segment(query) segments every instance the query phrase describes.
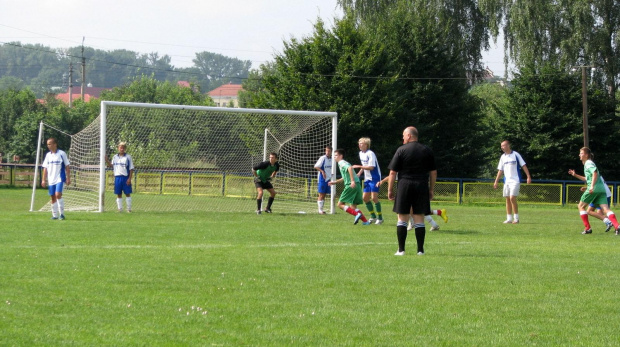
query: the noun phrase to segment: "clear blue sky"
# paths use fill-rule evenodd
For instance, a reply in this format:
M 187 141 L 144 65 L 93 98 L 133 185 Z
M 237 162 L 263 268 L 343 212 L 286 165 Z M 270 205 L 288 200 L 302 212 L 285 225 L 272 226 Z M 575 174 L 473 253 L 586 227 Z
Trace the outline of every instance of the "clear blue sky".
M 177 67 L 187 67 L 192 65 L 192 60 L 197 52 L 209 51 L 244 60 L 251 60 L 254 68 L 272 59 L 274 52 L 281 52 L 283 48 L 282 42 L 293 37 L 300 38 L 311 34 L 313 24 L 319 16 L 331 27 L 334 18 L 342 15 L 336 0 L 236 0 L 216 1 L 194 0 L 151 0 L 147 1 L 115 0 L 99 1 L 83 0 L 0 0 L 0 42 L 40 43 L 55 48 L 63 48 L 81 45 L 83 36 L 85 46 L 106 50 L 126 49 L 142 53 L 158 52 L 160 56 L 171 55 L 173 65 Z M 503 76 L 504 71 L 501 45 L 483 56 L 483 63 L 491 68 L 496 75 Z

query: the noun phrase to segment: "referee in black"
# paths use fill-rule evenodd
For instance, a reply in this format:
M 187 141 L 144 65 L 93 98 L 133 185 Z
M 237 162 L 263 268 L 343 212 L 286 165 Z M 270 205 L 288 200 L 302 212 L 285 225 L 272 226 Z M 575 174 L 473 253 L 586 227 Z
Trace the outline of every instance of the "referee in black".
M 388 167 L 390 171 L 388 182 L 388 200 L 394 200 L 393 186 L 398 173 L 398 186 L 393 211 L 398 214 L 397 230 L 398 250 L 394 255 L 401 256 L 405 254 L 405 246 L 407 235 L 407 223 L 411 212 L 413 216 L 418 255 L 424 255 L 424 246 L 425 232 L 424 215 L 430 213 L 430 201 L 433 197 L 437 173 L 434 155 L 431 149 L 418 142 L 418 130 L 411 125 L 403 131 L 403 145 L 398 148 Z

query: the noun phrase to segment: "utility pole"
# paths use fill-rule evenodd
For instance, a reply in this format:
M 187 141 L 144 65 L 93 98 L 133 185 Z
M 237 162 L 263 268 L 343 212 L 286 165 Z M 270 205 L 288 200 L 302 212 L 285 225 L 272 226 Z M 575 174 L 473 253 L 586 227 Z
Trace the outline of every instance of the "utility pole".
M 86 63 L 85 65 L 84 48 L 84 41 L 85 37 L 83 37 L 82 45 L 81 49 L 82 61 L 82 76 L 81 97 L 83 102 L 85 101 L 84 99 L 85 89 L 86 67 L 85 69 Z
M 582 78 L 582 104 L 583 126 L 583 137 L 584 147 L 589 147 L 589 140 L 588 119 L 587 96 L 586 73 L 586 68 L 590 66 L 581 66 Z
M 73 69 L 72 62 L 70 62 L 69 69 L 69 108 L 73 107 L 72 106 L 72 97 L 73 79 Z

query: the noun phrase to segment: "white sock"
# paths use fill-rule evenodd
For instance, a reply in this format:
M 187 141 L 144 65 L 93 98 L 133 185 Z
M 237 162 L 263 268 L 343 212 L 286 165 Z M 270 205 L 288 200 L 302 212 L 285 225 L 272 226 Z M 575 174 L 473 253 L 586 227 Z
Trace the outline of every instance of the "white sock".
M 317 200 L 318 207 L 318 211 L 321 212 L 323 211 L 324 205 L 324 201 L 322 200 L 318 201 Z
M 429 223 L 433 227 L 438 227 L 438 225 L 431 216 L 432 215 L 428 215 L 426 216 L 425 217 L 425 221 Z
M 64 215 L 64 198 L 61 198 L 57 200 L 60 214 L 63 215 Z
M 514 214 L 514 220 L 519 220 L 519 215 L 518 214 Z
M 52 216 L 57 218 L 58 216 L 58 202 L 56 202 L 51 205 L 52 209 Z
M 118 198 L 118 196 L 116 200 L 118 210 L 122 210 L 123 205 L 122 202 L 122 198 Z
M 507 214 L 507 219 L 508 221 L 512 221 L 513 219 L 511 214 Z
M 131 211 L 132 207 L 132 198 L 130 197 L 126 197 L 126 202 L 127 210 L 130 211 Z
M 610 224 L 611 224 L 611 222 L 608 218 L 604 218 L 603 222 L 607 225 Z

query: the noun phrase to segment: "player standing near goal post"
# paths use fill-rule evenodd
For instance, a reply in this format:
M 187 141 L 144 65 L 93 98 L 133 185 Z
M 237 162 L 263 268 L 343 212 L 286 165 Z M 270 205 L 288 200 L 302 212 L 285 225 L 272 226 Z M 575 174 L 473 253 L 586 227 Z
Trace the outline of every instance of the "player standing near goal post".
M 520 174 L 519 167 L 521 167 L 527 176 L 527 184 L 531 184 L 531 176 L 525 162 L 519 153 L 511 149 L 511 145 L 509 141 L 506 140 L 501 143 L 501 148 L 504 153 L 501 157 L 498 166 L 498 172 L 494 184 L 494 189 L 497 189 L 499 180 L 503 173 L 504 176 L 504 182 L 503 195 L 506 200 L 506 207 L 507 219 L 502 223 L 509 224 L 507 223 L 518 224 L 519 220 L 517 197 L 519 195 L 520 183 Z
M 344 188 L 339 198 L 338 207 L 344 211 L 354 216 L 354 224 L 357 224 L 361 218 L 363 225 L 369 225 L 370 223 L 356 206 L 363 202 L 363 194 L 359 178 L 355 173 L 350 163 L 344 160 L 344 149 L 337 149 L 335 152 L 334 158 L 338 165 L 342 178 L 328 183 L 330 186 L 344 181 Z M 350 206 L 346 206 L 348 202 Z
M 367 137 L 363 137 L 358 140 L 358 146 L 360 150 L 359 154 L 360 160 L 362 165 L 354 165 L 353 169 L 361 169 L 358 173 L 359 177 L 363 172 L 364 176 L 363 200 L 369 212 L 371 217 L 369 221 L 378 225 L 383 223 L 383 220 L 381 204 L 378 199 L 379 187 L 377 183 L 381 181 L 381 173 L 377 158 L 374 152 L 370 149 L 371 139 Z
M 390 171 L 388 182 L 388 199 L 395 200 L 393 211 L 398 214 L 397 231 L 398 249 L 395 255 L 400 256 L 405 255 L 405 247 L 407 235 L 407 224 L 410 213 L 413 214 L 418 255 L 424 255 L 425 226 L 424 221 L 424 215 L 430 210 L 430 201 L 433 197 L 437 173 L 434 154 L 430 148 L 418 142 L 418 130 L 411 125 L 403 131 L 403 145 L 398 148 L 388 167 Z M 393 188 L 397 174 L 399 178 L 396 197 L 394 197 Z
M 318 172 L 317 183 L 318 197 L 317 201 L 319 214 L 325 214 L 324 209 L 324 203 L 326 194 L 330 194 L 331 189 L 328 183 L 331 181 L 332 167 L 332 146 L 325 146 L 325 154 L 320 157 L 314 166 L 314 167 Z
M 275 177 L 279 169 L 278 156 L 276 152 L 271 152 L 269 156 L 269 160 L 260 163 L 253 167 L 253 174 L 255 177 L 255 186 L 257 190 L 257 214 L 261 214 L 261 210 L 263 191 L 265 189 L 269 191 L 270 195 L 267 205 L 265 209 L 265 213 L 272 213 L 271 209 L 276 193 L 270 180 Z
M 117 196 L 117 204 L 118 212 L 122 212 L 123 207 L 122 194 L 124 193 L 126 197 L 126 202 L 127 212 L 131 213 L 132 209 L 132 200 L 131 196 L 132 192 L 132 184 L 131 180 L 134 172 L 134 167 L 132 157 L 125 152 L 127 147 L 125 142 L 120 142 L 118 146 L 118 154 L 114 155 L 112 162 L 106 157 L 105 159 L 108 167 L 113 167 L 114 175 L 115 177 L 114 192 Z
M 47 146 L 49 150 L 45 157 L 42 165 L 43 169 L 42 178 L 42 186 L 44 187 L 48 186 L 48 189 L 51 200 L 52 214 L 52 219 L 57 219 L 64 220 L 64 200 L 62 196 L 65 182 L 68 186 L 70 183 L 70 163 L 67 154 L 58 148 L 57 141 L 54 137 L 47 140 Z

